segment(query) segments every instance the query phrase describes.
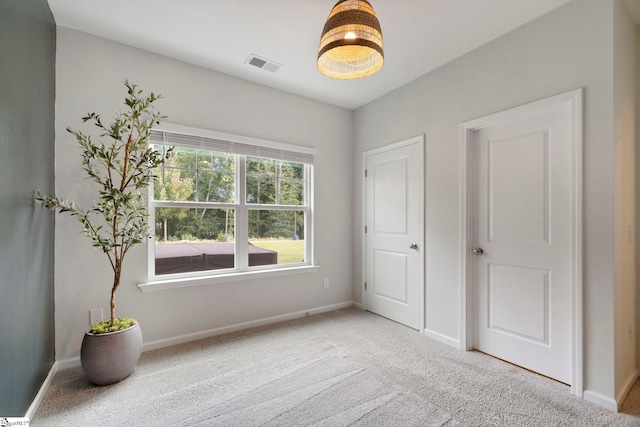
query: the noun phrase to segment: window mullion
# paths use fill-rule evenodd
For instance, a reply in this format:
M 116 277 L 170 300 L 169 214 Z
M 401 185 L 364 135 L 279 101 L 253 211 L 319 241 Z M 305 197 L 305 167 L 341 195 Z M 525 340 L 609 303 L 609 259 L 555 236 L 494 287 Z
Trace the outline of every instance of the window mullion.
M 280 161 L 276 161 L 275 174 L 275 180 L 276 186 L 275 190 L 276 194 L 276 198 L 275 202 L 279 205 L 281 203 L 280 190 L 280 176 L 281 170 L 280 172 L 281 167 L 281 163 Z
M 236 193 L 238 197 L 237 203 L 238 207 L 236 214 L 235 241 L 235 251 L 236 269 L 243 270 L 248 269 L 248 242 L 249 238 L 248 233 L 248 211 L 246 201 L 246 156 L 239 154 L 236 158 L 236 180 L 238 188 Z
M 271 210 L 275 211 L 279 210 L 284 211 L 297 211 L 302 212 L 308 210 L 307 206 L 303 205 L 287 205 L 265 204 L 247 204 L 247 210 Z
M 313 264 L 314 262 L 314 248 L 313 244 L 314 238 L 314 222 L 313 218 L 314 212 L 314 208 L 313 204 L 314 198 L 313 194 L 314 186 L 312 180 L 313 174 L 311 170 L 313 166 L 308 164 L 304 166 L 303 180 L 304 178 L 304 204 L 307 209 L 305 211 L 305 221 L 304 225 L 305 229 L 305 262 Z
M 181 208 L 194 209 L 198 208 L 203 209 L 232 209 L 236 208 L 236 204 L 230 203 L 206 202 L 182 201 L 164 201 L 155 201 L 154 204 L 155 207 L 164 208 Z
M 147 239 L 147 244 L 149 245 L 148 256 L 148 269 L 150 277 L 155 277 L 155 226 L 156 228 L 155 219 L 155 214 L 156 208 L 154 200 L 154 192 L 155 180 L 150 178 L 147 195 L 147 206 L 149 207 L 147 212 L 148 216 L 147 220 L 149 225 L 149 239 Z M 161 173 L 165 173 L 163 169 Z

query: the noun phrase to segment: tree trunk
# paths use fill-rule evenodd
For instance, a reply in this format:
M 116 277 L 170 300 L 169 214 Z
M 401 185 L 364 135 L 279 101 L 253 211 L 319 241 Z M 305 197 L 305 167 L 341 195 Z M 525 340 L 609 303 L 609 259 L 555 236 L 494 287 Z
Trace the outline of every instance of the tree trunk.
M 166 218 L 164 219 L 163 220 L 163 224 L 164 242 L 166 243 L 168 241 L 167 236 L 167 222 L 168 222 Z
M 121 270 L 122 268 L 121 260 L 116 259 L 114 271 L 114 281 L 111 293 L 110 308 L 111 326 L 115 326 L 115 295 L 120 283 Z

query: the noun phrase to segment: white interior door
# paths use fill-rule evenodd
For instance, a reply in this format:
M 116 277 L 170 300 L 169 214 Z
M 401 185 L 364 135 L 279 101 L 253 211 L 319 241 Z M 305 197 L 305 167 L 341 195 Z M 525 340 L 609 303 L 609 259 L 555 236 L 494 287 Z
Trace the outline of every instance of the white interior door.
M 474 348 L 569 384 L 572 377 L 572 324 L 573 254 L 572 250 L 573 224 L 573 168 L 572 164 L 573 128 L 571 104 L 562 103 L 521 117 L 509 119 L 473 132 L 473 246 L 472 265 L 474 324 Z
M 365 303 L 367 310 L 416 329 L 420 329 L 423 272 L 423 179 L 424 149 L 423 137 L 418 137 L 383 149 L 365 153 L 364 159 L 365 169 Z

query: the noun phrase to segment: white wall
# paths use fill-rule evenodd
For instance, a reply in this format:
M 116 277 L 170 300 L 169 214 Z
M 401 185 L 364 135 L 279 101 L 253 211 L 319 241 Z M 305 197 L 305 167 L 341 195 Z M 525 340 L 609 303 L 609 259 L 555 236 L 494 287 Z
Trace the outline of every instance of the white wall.
M 79 166 L 79 150 L 65 127 L 82 128 L 81 118 L 87 111 L 97 111 L 106 122 L 119 110 L 125 95 L 123 80 L 127 78 L 145 90 L 162 94 L 165 98 L 157 103 L 159 110 L 168 117 L 167 122 L 316 148 L 315 171 L 316 262 L 322 266 L 316 273 L 144 293 L 136 285 L 147 281 L 147 258 L 145 246 L 136 247 L 130 252 L 117 299 L 117 315 L 134 317 L 141 323 L 146 343 L 202 331 L 309 309 L 352 301 L 352 186 L 351 181 L 352 153 L 352 112 L 289 94 L 65 28 L 58 28 L 56 88 L 56 190 L 59 196 L 77 201 L 80 205 L 91 203 L 92 196 Z M 90 308 L 103 308 L 107 313 L 112 276 L 105 255 L 92 249 L 75 220 L 59 214 L 56 218 L 55 266 L 56 359 L 61 360 L 78 355 L 83 334 L 88 328 Z M 331 287 L 323 289 L 322 277 L 331 278 Z
M 614 0 L 614 84 L 613 88 L 614 104 L 614 201 L 615 279 L 615 319 L 614 323 L 615 345 L 615 381 L 616 399 L 620 401 L 637 378 L 635 340 L 636 291 L 635 244 L 634 234 L 635 208 L 635 145 L 636 81 L 637 77 L 636 62 L 636 30 L 635 22 L 626 7 L 623 0 Z
M 426 134 L 426 183 L 425 190 L 426 212 L 426 327 L 429 331 L 458 341 L 460 327 L 459 226 L 459 126 L 463 122 L 580 87 L 585 87 L 584 120 L 584 289 L 585 317 L 584 322 L 585 352 L 584 387 L 595 397 L 612 404 L 615 394 L 613 337 L 614 299 L 613 190 L 614 178 L 613 121 L 613 8 L 611 2 L 599 0 L 580 0 L 571 2 L 357 110 L 355 116 L 354 189 L 361 189 L 361 156 L 363 151 L 420 134 Z M 362 227 L 361 196 L 354 200 L 355 299 L 361 302 L 361 233 Z

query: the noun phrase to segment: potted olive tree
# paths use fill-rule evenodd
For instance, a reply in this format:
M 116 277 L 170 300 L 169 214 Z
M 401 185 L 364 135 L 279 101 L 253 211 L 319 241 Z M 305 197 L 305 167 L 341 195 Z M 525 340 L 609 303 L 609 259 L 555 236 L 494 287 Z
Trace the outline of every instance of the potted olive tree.
M 95 142 L 89 134 L 67 128 L 82 148 L 82 169 L 93 184 L 96 192 L 93 204 L 88 208 L 80 208 L 73 202 L 66 201 L 54 195 L 44 196 L 38 193 L 36 200 L 49 209 L 67 213 L 78 220 L 84 233 L 91 239 L 93 245 L 105 254 L 113 272 L 110 297 L 110 319 L 94 324 L 84 337 L 81 350 L 81 363 L 84 371 L 90 381 L 98 385 L 111 384 L 122 380 L 132 373 L 140 357 L 142 346 L 142 337 L 140 326 L 132 318 L 117 318 L 115 314 L 115 296 L 120 285 L 125 257 L 132 247 L 148 239 L 149 235 L 148 215 L 143 192 L 155 177 L 154 170 L 164 159 L 163 155 L 148 146 L 151 128 L 163 118 L 155 108 L 153 103 L 161 97 L 153 93 L 145 94 L 136 85 L 124 80 L 127 92 L 124 102 L 126 109 L 117 115 L 111 124 L 105 125 L 98 114 L 90 113 L 81 119 L 84 123 L 89 122 L 99 129 L 99 142 Z

